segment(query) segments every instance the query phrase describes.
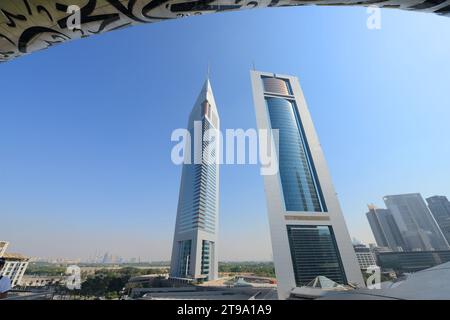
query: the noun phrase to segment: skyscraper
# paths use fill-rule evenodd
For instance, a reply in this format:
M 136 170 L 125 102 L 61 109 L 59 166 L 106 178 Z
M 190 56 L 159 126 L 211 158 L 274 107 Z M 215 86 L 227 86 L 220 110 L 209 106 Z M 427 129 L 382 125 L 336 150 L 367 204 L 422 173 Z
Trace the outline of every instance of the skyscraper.
M 340 284 L 354 283 L 363 285 L 362 276 L 352 244 L 315 130 L 297 77 L 255 71 L 251 71 L 253 94 L 258 129 L 278 129 L 277 156 L 279 167 L 278 174 L 264 175 L 264 181 L 270 228 L 275 269 L 278 285 L 278 294 L 280 299 L 286 299 L 295 287 L 303 286 L 318 276 L 324 276 Z
M 368 205 L 369 210 L 366 214 L 368 220 L 376 241 L 378 246 L 383 247 L 387 247 L 394 251 L 400 251 L 407 250 L 407 247 L 402 237 L 399 229 L 392 215 L 389 210 L 377 208 L 372 205 Z
M 433 196 L 426 199 L 429 208 L 441 230 L 448 243 L 450 243 L 450 203 L 447 198 L 448 197 L 442 196 Z
M 392 195 L 383 197 L 383 200 L 393 216 L 405 242 L 411 251 L 430 250 L 447 250 L 449 247 L 437 224 L 427 207 L 422 197 L 419 193 L 411 193 L 413 194 Z
M 218 272 L 217 245 L 219 197 L 219 162 L 215 160 L 219 158 L 218 139 L 214 139 L 213 130 L 219 130 L 220 122 L 213 94 L 209 80 L 206 81 L 191 112 L 187 126 L 190 136 L 185 150 L 174 237 L 170 273 L 172 277 L 176 277 L 211 280 L 217 278 Z

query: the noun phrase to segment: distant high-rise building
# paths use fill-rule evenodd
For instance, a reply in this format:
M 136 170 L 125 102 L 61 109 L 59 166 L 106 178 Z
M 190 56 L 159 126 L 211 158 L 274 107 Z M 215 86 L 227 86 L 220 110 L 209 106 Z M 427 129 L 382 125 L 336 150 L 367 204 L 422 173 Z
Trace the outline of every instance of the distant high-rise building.
M 392 215 L 388 209 L 383 209 L 377 208 L 373 205 L 368 205 L 369 210 L 366 214 L 368 220 L 374 236 L 378 246 L 381 247 L 387 247 L 394 251 L 402 251 L 408 249 L 403 239 L 399 229 Z
M 305 285 L 319 276 L 324 276 L 340 284 L 355 283 L 363 285 L 362 276 L 352 244 L 328 170 L 322 150 L 297 77 L 256 71 L 251 71 L 253 94 L 258 129 L 279 129 L 276 157 L 279 165 L 278 173 L 271 175 L 264 175 L 264 181 L 271 235 L 274 263 L 278 286 L 278 295 L 280 299 L 287 299 L 294 288 Z
M 448 243 L 450 243 L 450 201 L 448 201 L 447 197 L 443 196 L 433 196 L 426 199 L 428 206 L 436 221 Z
M 219 159 L 218 141 L 213 141 L 212 130 L 220 130 L 220 121 L 209 79 L 207 80 L 194 106 L 189 118 L 188 127 L 191 137 L 191 145 L 195 152 L 186 152 L 183 166 L 172 254 L 170 273 L 172 277 L 177 277 L 212 280 L 218 278 L 218 258 L 217 251 L 219 207 Z
M 414 193 L 410 194 L 394 195 L 385 196 L 383 199 L 387 207 L 390 211 L 395 220 L 404 240 L 408 246 L 408 250 L 413 251 L 445 250 L 449 248 L 448 244 L 437 224 L 427 207 L 425 202 L 419 193 Z
M 101 262 L 104 264 L 108 264 L 112 263 L 112 255 L 108 255 L 110 254 L 107 252 L 106 252 L 103 257 Z

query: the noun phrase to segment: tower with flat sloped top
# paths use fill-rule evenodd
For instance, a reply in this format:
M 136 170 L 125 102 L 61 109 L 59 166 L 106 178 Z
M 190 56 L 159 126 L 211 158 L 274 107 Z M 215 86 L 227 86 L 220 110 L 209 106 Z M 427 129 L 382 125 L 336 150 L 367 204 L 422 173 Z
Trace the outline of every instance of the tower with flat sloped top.
M 354 284 L 364 286 L 362 276 L 343 215 L 331 179 L 319 140 L 297 77 L 266 72 L 251 71 L 254 103 L 258 128 L 262 129 L 279 130 L 279 139 L 275 143 L 279 169 L 277 174 L 263 176 L 271 235 L 274 263 L 278 286 L 278 295 L 280 299 L 287 299 L 296 288 L 308 285 L 318 277 L 325 277 L 341 285 Z

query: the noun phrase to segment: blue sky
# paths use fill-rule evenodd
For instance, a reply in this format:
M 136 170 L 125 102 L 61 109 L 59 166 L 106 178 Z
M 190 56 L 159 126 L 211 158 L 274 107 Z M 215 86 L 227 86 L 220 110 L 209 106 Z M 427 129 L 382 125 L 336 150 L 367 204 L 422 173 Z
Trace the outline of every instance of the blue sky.
M 11 242 L 11 250 L 33 256 L 50 257 L 85 258 L 100 250 L 123 256 L 155 260 L 169 259 L 175 219 L 181 167 L 173 165 L 170 159 L 172 129 L 185 127 L 188 115 L 204 82 L 208 61 L 211 66 L 211 80 L 223 128 L 254 128 L 256 124 L 253 110 L 249 73 L 253 61 L 259 70 L 298 75 L 316 126 L 351 235 L 365 241 L 373 241 L 365 216 L 367 202 L 382 206 L 382 195 L 420 191 L 425 196 L 437 194 L 450 195 L 449 177 L 450 139 L 450 62 L 450 19 L 433 15 L 396 11 L 382 11 L 382 30 L 366 29 L 367 14 L 364 8 L 325 8 L 301 7 L 255 10 L 196 17 L 135 27 L 68 43 L 0 65 L 2 97 L 0 111 L 0 238 Z M 271 260 L 271 251 L 262 178 L 256 165 L 241 166 L 223 165 L 221 170 L 220 251 L 221 260 Z

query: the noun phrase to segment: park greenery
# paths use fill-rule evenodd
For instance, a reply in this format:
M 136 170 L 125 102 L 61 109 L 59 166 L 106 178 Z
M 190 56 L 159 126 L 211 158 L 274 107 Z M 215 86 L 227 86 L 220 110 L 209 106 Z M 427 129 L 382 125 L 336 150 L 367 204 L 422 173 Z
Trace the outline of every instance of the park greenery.
M 257 276 L 268 277 L 275 277 L 275 271 L 274 266 L 272 262 L 219 262 L 219 272 L 226 273 L 247 273 L 252 274 Z
M 33 262 L 28 265 L 25 275 L 46 276 L 61 276 L 65 274 L 67 267 L 66 265 L 57 264 L 45 263 L 37 262 Z
M 62 295 L 69 295 L 73 297 L 86 298 L 90 299 L 95 298 L 115 299 L 120 297 L 122 292 L 130 278 L 138 276 L 154 274 L 167 274 L 169 270 L 167 266 L 133 265 L 79 265 L 82 269 L 82 284 L 80 290 L 66 290 L 64 286 L 58 287 L 58 292 Z M 245 273 L 267 277 L 275 277 L 273 262 L 219 262 L 219 273 Z M 57 264 L 37 262 L 32 262 L 29 266 L 26 273 L 29 275 L 46 276 L 53 276 L 57 277 L 64 276 L 67 268 L 67 264 Z M 85 270 L 91 269 L 89 272 Z
M 85 281 L 84 280 L 80 291 L 80 295 L 85 296 L 105 297 L 107 299 L 114 299 L 119 297 L 121 292 L 125 287 L 130 278 L 143 275 L 156 274 L 164 274 L 168 272 L 168 270 L 163 268 L 158 268 L 140 269 L 132 267 L 126 267 L 118 269 L 104 269 L 96 270 L 94 274 L 88 275 Z

